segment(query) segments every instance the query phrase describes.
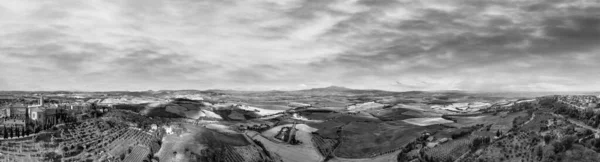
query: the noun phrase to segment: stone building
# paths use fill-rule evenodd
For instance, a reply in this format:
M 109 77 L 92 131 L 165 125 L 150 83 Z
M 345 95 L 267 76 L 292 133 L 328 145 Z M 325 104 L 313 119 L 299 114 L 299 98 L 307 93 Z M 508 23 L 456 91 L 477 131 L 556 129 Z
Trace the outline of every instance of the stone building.
M 28 107 L 23 104 L 19 103 L 17 104 L 13 104 L 9 105 L 7 109 L 5 109 L 6 113 L 5 113 L 8 118 L 20 118 L 27 117 L 28 115 Z

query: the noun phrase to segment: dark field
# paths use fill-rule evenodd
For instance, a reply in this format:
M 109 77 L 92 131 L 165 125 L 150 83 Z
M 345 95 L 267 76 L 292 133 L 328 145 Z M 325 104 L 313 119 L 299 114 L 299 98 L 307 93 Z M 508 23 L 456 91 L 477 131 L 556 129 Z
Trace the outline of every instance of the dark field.
M 406 112 L 411 111 L 410 109 L 398 108 L 394 108 L 392 109 L 385 109 L 369 111 L 370 114 L 379 119 L 383 121 L 403 120 L 406 119 L 412 118 L 416 118 L 417 116 L 403 114 Z
M 236 134 L 222 133 L 207 129 L 206 130 L 199 133 L 195 136 L 196 140 L 202 143 L 212 145 L 222 145 L 241 146 L 245 146 L 250 144 L 243 136 L 242 134 Z
M 341 143 L 335 151 L 335 155 L 344 158 L 363 158 L 371 156 L 371 155 L 392 150 L 396 150 L 402 147 L 421 135 L 425 131 L 431 132 L 444 128 L 440 126 L 429 126 L 425 127 L 417 126 L 400 121 L 395 121 L 393 122 L 385 122 L 381 123 L 369 122 L 354 122 L 343 127 L 342 133 L 343 135 Z

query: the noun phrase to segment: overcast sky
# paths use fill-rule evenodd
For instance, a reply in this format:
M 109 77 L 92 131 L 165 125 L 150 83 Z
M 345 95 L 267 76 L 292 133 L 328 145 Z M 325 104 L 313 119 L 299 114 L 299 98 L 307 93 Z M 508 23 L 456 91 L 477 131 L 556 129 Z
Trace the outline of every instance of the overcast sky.
M 334 85 L 366 89 L 380 89 L 398 91 L 419 90 L 522 91 L 575 91 L 600 90 L 600 4 L 595 0 L 401 0 L 247 0 L 54 0 L 50 1 L 28 0 L 2 0 L 0 6 L 0 90 L 130 90 L 197 89 L 281 90 L 302 89 Z

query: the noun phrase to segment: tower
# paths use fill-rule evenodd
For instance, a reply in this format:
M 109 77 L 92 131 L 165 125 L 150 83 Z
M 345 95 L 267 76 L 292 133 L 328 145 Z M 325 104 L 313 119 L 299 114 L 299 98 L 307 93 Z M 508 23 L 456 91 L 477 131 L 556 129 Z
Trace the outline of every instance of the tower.
M 40 107 L 43 106 L 44 102 L 43 101 L 43 95 L 40 95 L 39 102 Z

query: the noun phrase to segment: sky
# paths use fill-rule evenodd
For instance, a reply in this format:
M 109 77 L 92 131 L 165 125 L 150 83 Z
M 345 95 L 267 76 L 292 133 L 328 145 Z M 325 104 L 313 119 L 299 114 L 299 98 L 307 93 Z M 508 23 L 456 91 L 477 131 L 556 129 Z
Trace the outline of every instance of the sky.
M 376 0 L 85 0 L 57 0 L 49 1 L 27 0 L 2 0 L 0 6 L 0 90 L 72 90 L 87 91 L 189 89 L 284 90 L 306 89 L 333 85 L 361 89 L 378 89 L 394 91 L 427 90 L 503 91 L 600 91 L 600 1 L 592 0 Z

